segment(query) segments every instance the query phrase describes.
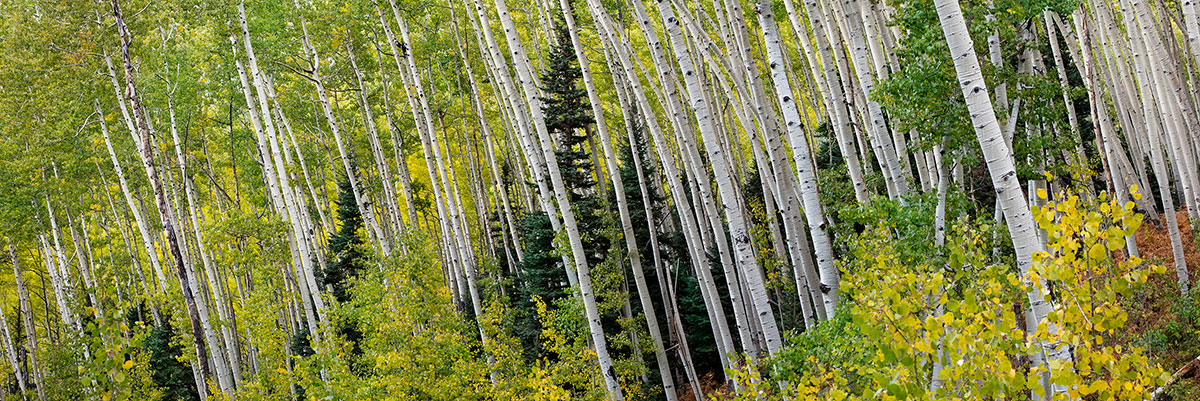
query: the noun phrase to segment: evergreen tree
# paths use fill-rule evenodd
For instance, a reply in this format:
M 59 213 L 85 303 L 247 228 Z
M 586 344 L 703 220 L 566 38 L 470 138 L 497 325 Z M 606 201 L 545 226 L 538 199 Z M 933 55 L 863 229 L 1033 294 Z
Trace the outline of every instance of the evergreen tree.
M 357 232 L 363 225 L 362 216 L 354 197 L 353 189 L 348 180 L 339 182 L 338 207 L 337 214 L 342 227 L 329 239 L 331 257 L 328 264 L 324 269 L 322 280 L 326 288 L 340 304 L 348 304 L 353 300 L 349 291 L 352 286 L 352 280 L 358 277 L 364 270 L 366 263 L 365 257 L 360 250 L 364 242 Z M 363 354 L 360 342 L 363 336 L 357 322 L 351 319 L 342 319 L 336 323 L 338 335 L 346 340 L 351 346 L 352 360 L 356 359 Z M 362 371 L 360 364 L 355 361 L 350 364 L 355 370 Z
M 644 202 L 635 162 L 641 165 L 643 175 L 650 186 L 657 171 L 653 162 L 646 157 L 649 151 L 643 125 L 640 120 L 641 116 L 635 113 L 632 117 L 632 135 L 634 143 L 621 145 L 618 150 L 618 154 L 621 164 L 620 171 L 630 214 L 630 219 L 638 246 L 644 259 L 651 262 L 650 231 L 645 210 Z M 656 226 L 666 217 L 661 211 L 665 203 L 664 197 L 654 191 L 649 191 L 648 197 Z M 616 203 L 615 191 L 609 190 L 608 194 L 609 204 Z M 647 269 L 648 275 L 653 272 Z
M 599 213 L 603 208 L 603 200 L 595 189 L 597 183 L 593 176 L 594 167 L 586 148 L 590 133 L 588 127 L 595 122 L 590 114 L 586 91 L 577 84 L 582 76 L 565 24 L 559 23 L 556 30 L 557 42 L 548 54 L 546 68 L 541 77 L 545 96 L 541 98 L 547 128 L 557 139 L 558 148 L 555 153 L 570 202 L 575 211 L 589 266 L 598 266 L 606 260 L 610 241 L 604 234 L 605 222 Z M 532 360 L 543 356 L 539 337 L 542 329 L 537 319 L 535 296 L 548 305 L 567 296 L 568 280 L 560 256 L 554 253 L 554 231 L 546 214 L 540 211 L 529 214 L 518 224 L 524 248 L 523 262 L 519 264 L 522 285 L 514 290 L 514 332 L 522 341 L 526 357 Z
M 529 360 L 536 360 L 542 353 L 540 337 L 541 329 L 536 313 L 535 297 L 549 305 L 559 299 L 566 297 L 569 282 L 559 257 L 553 252 L 555 232 L 552 228 L 549 217 L 544 213 L 539 211 L 531 213 L 519 222 L 519 230 L 524 248 L 523 261 L 517 264 L 521 272 L 521 284 L 514 288 L 514 334 L 521 340 L 525 356 Z
M 598 265 L 606 259 L 609 240 L 603 235 L 604 221 L 598 213 L 603 209 L 602 201 L 595 191 L 596 182 L 593 176 L 594 166 L 589 157 L 586 146 L 590 136 L 589 126 L 595 122 L 590 114 L 586 90 L 579 87 L 578 82 L 582 76 L 574 50 L 564 23 L 558 23 L 556 27 L 557 42 L 548 54 L 546 68 L 541 78 L 545 95 L 542 99 L 547 129 L 558 138 L 558 148 L 555 152 L 564 183 L 569 193 L 570 202 L 574 209 L 588 259 L 589 266 Z
M 161 325 L 154 326 L 144 341 L 144 347 L 150 354 L 150 369 L 154 383 L 163 390 L 163 400 L 200 400 L 190 368 L 178 359 L 182 354 L 181 344 L 172 342 L 175 332 L 173 326 L 169 323 L 170 319 L 164 318 Z
M 357 206 L 351 186 L 348 180 L 339 182 L 338 207 L 337 213 L 341 226 L 335 234 L 329 238 L 330 256 L 328 265 L 324 267 L 322 281 L 326 290 L 332 294 L 339 302 L 344 303 L 350 301 L 349 289 L 351 285 L 349 281 L 363 270 L 364 256 L 359 249 L 363 242 L 356 232 L 364 226 L 361 214 Z

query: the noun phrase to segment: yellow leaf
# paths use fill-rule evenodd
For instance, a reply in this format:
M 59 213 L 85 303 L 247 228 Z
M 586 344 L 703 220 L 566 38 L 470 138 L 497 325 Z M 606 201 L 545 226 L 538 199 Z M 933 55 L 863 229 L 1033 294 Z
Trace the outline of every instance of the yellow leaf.
M 122 365 L 123 369 L 128 370 L 132 368 L 134 364 L 132 360 L 128 360 Z
M 1048 196 L 1046 190 L 1042 188 L 1038 188 L 1036 191 L 1037 197 L 1041 199 L 1047 199 Z
M 1088 250 L 1088 258 L 1094 260 L 1101 260 L 1107 258 L 1107 250 L 1104 245 L 1100 244 L 1095 244 Z

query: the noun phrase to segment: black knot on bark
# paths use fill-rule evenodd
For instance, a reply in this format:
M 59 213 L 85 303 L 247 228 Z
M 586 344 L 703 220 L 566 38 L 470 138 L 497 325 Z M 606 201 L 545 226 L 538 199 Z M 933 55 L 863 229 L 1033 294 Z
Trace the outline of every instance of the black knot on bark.
M 822 283 L 820 283 L 818 287 L 822 294 L 828 294 L 832 289 L 831 287 L 826 284 Z
M 791 101 L 791 97 L 786 95 L 782 98 L 784 102 L 788 102 Z

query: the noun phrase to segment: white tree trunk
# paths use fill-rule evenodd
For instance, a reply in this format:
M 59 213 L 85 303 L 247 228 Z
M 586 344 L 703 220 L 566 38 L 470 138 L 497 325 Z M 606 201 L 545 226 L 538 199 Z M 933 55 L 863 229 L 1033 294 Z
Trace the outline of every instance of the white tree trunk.
M 664 394 L 668 401 L 675 401 L 677 398 L 673 376 L 666 354 L 656 312 L 644 274 L 640 252 L 637 243 L 626 198 L 625 188 L 610 137 L 602 103 L 592 78 L 590 63 L 580 39 L 573 12 L 568 0 L 560 0 L 561 7 L 588 96 L 597 131 L 600 137 L 607 169 L 617 203 L 618 213 L 639 299 L 655 353 L 656 361 L 660 373 Z
M 135 134 L 145 140 L 140 143 L 142 161 L 147 172 L 151 187 L 154 193 L 170 251 L 175 261 L 177 277 L 191 323 L 192 339 L 196 347 L 198 360 L 196 365 L 201 377 L 206 377 L 209 363 L 206 349 L 206 337 L 200 320 L 208 318 L 199 314 L 193 290 L 188 284 L 189 280 L 175 226 L 173 212 L 169 206 L 162 183 L 158 176 L 153 157 L 153 147 L 148 126 L 144 118 L 140 97 L 134 84 L 136 73 L 129 50 L 132 38 L 125 24 L 119 5 L 119 0 L 112 0 L 113 13 L 116 18 L 125 70 L 125 92 L 124 97 L 129 103 L 135 124 Z
M 34 386 L 37 390 L 39 401 L 45 401 L 46 398 L 42 375 L 38 362 L 37 334 L 29 296 L 23 277 L 23 273 L 13 246 L 10 242 L 8 246 L 8 251 L 14 275 L 14 280 L 18 295 L 18 299 L 27 345 L 27 354 Z M 16 369 L 14 373 L 21 377 L 20 371 Z
M 981 149 L 999 199 L 1017 257 L 1018 269 L 1023 277 L 1033 265 L 1033 254 L 1043 248 L 1037 238 L 1036 227 L 1017 178 L 1011 149 L 1006 144 L 994 111 L 975 51 L 958 0 L 936 0 L 935 5 L 954 64 L 956 72 Z M 1045 294 L 1032 285 L 1027 295 L 1033 312 L 1031 316 L 1035 322 L 1041 322 L 1053 306 L 1045 302 Z M 1042 342 L 1040 353 L 1045 353 L 1048 361 L 1061 361 L 1069 358 L 1068 348 Z M 1047 384 L 1045 394 L 1056 394 L 1066 391 L 1065 386 Z
M 576 221 L 560 171 L 541 108 L 540 94 L 533 79 L 533 75 L 528 66 L 528 59 L 514 23 L 509 15 L 506 0 L 496 0 L 495 3 L 524 93 L 526 102 L 529 106 L 530 114 L 540 145 L 554 193 L 571 248 L 571 254 L 578 278 L 578 283 L 581 293 L 592 339 L 600 368 L 608 394 L 614 401 L 622 401 L 624 396 L 618 380 L 613 362 L 607 350 L 607 341 L 600 323 L 599 312 L 592 286 L 586 255 Z
M 737 197 L 738 188 L 734 180 L 732 168 L 728 163 L 716 133 L 712 114 L 701 83 L 699 74 L 704 73 L 695 67 L 692 56 L 680 41 L 673 41 L 672 46 L 678 62 L 683 72 L 685 87 L 689 95 L 692 109 L 695 115 L 717 183 L 718 191 L 732 239 L 738 266 L 746 278 L 756 312 L 761 323 L 768 351 L 772 356 L 782 348 L 781 339 L 758 263 L 755 256 L 745 216 Z M 665 24 L 678 26 L 678 20 L 672 15 L 663 14 Z M 660 7 L 660 12 L 670 7 Z
M 798 178 L 800 182 L 799 190 L 815 251 L 820 275 L 820 290 L 823 295 L 824 306 L 827 316 L 832 317 L 835 313 L 840 285 L 840 274 L 834 260 L 831 238 L 828 233 L 816 183 L 816 176 L 812 166 L 811 156 L 798 107 L 794 102 L 792 88 L 783 64 L 783 49 L 770 4 L 763 1 L 758 8 L 769 66 L 791 144 Z

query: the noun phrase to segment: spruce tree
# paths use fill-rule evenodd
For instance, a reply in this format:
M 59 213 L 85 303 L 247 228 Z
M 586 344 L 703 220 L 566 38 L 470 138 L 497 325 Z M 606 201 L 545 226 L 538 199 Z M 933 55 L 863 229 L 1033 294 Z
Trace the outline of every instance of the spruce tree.
M 551 226 L 549 217 L 543 212 L 537 211 L 530 214 L 521 220 L 518 227 L 524 247 L 523 261 L 517 263 L 521 273 L 521 284 L 514 288 L 514 334 L 521 340 L 525 357 L 529 360 L 536 360 L 542 353 L 540 335 L 542 329 L 537 318 L 534 296 L 549 305 L 567 295 L 568 279 L 561 263 L 561 259 L 553 252 L 555 233 Z
M 335 234 L 330 237 L 329 244 L 331 257 L 324 269 L 322 280 L 327 291 L 331 293 L 340 304 L 346 304 L 352 301 L 350 291 L 354 280 L 364 271 L 366 264 L 365 256 L 360 250 L 364 242 L 357 232 L 363 225 L 362 216 L 354 197 L 353 189 L 348 180 L 339 181 L 338 208 L 337 213 L 341 226 Z M 343 319 L 335 323 L 338 335 L 350 343 L 352 360 L 363 354 L 360 341 L 364 336 L 355 320 Z M 352 368 L 361 371 L 363 367 L 355 361 L 351 361 Z
M 555 153 L 570 202 L 575 212 L 589 266 L 598 266 L 606 260 L 610 241 L 604 234 L 605 222 L 599 213 L 603 208 L 603 200 L 596 190 L 596 182 L 593 176 L 594 167 L 586 148 L 590 133 L 588 127 L 595 122 L 590 114 L 586 91 L 578 84 L 582 74 L 564 23 L 559 23 L 556 30 L 557 42 L 548 54 L 545 71 L 540 75 L 545 96 L 541 98 L 547 128 L 557 139 L 558 148 Z M 527 215 L 519 225 L 524 251 L 523 261 L 519 265 L 523 286 L 516 288 L 514 302 L 514 332 L 522 341 L 526 357 L 532 359 L 543 356 L 539 337 L 542 328 L 537 319 L 534 296 L 549 305 L 567 296 L 568 280 L 561 259 L 554 251 L 554 233 L 548 215 L 539 211 Z
M 352 188 L 348 180 L 339 181 L 338 207 L 337 214 L 342 226 L 329 238 L 329 248 L 331 256 L 323 271 L 322 281 L 326 290 L 332 294 L 341 303 L 349 302 L 350 298 L 348 291 L 351 285 L 350 280 L 355 277 L 363 270 L 364 256 L 359 249 L 363 243 L 357 232 L 363 225 L 362 217 L 355 200 Z
M 594 123 L 587 100 L 586 90 L 577 85 L 582 75 L 565 23 L 558 23 L 556 27 L 557 42 L 548 54 L 546 68 L 541 77 L 545 95 L 542 99 L 547 130 L 558 138 L 558 148 L 555 153 L 570 202 L 576 214 L 579 230 L 583 235 L 584 248 L 587 252 L 589 266 L 596 266 L 605 260 L 609 242 L 603 235 L 604 221 L 597 212 L 603 210 L 602 201 L 596 193 L 596 182 L 593 176 L 594 167 L 585 148 L 591 134 L 588 127 Z
M 164 318 L 161 325 L 153 326 L 149 334 L 145 339 L 143 345 L 150 354 L 149 366 L 153 382 L 163 390 L 163 400 L 200 400 L 190 368 L 178 359 L 183 354 L 181 344 L 172 342 L 175 331 L 168 318 Z

